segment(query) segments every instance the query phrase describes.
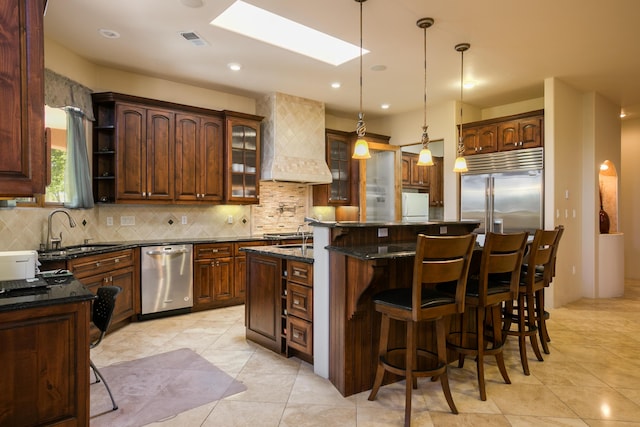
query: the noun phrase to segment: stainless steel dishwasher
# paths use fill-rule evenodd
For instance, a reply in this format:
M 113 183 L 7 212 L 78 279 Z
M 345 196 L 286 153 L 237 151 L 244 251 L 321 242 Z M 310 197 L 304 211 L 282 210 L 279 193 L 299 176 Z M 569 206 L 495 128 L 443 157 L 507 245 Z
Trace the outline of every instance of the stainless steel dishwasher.
M 148 246 L 141 248 L 141 310 L 140 319 L 146 319 L 190 312 L 193 305 L 193 279 L 192 270 L 193 246 L 189 244 L 179 245 Z

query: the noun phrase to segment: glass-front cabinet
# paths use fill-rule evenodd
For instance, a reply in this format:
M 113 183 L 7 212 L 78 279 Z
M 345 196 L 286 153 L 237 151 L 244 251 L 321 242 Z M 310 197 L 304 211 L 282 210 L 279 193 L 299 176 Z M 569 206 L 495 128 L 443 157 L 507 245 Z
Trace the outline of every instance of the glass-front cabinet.
M 231 115 L 227 113 L 226 123 L 227 129 L 227 148 L 229 154 L 227 160 L 227 182 L 231 184 L 226 187 L 226 200 L 232 202 L 257 203 L 259 198 L 260 158 L 260 118 L 255 116 L 241 115 Z
M 313 202 L 315 206 L 341 206 L 352 205 L 354 200 L 357 199 L 357 190 L 352 187 L 358 183 L 357 174 L 354 178 L 353 174 L 357 172 L 357 161 L 351 159 L 352 143 L 354 136 L 353 132 L 349 133 L 340 131 L 327 129 L 325 133 L 326 149 L 326 161 L 332 175 L 332 182 L 328 184 L 313 185 Z
M 351 159 L 350 146 L 350 141 L 343 136 L 334 134 L 327 134 L 327 160 L 332 176 L 332 182 L 330 186 L 329 201 L 338 204 L 350 202 L 350 163 Z

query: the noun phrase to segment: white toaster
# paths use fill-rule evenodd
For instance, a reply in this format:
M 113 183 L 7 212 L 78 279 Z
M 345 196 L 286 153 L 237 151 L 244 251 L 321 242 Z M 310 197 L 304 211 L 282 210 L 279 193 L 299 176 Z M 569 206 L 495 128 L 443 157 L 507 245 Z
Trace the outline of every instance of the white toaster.
M 0 280 L 34 279 L 37 269 L 38 255 L 36 250 L 26 250 L 24 251 L 0 251 Z

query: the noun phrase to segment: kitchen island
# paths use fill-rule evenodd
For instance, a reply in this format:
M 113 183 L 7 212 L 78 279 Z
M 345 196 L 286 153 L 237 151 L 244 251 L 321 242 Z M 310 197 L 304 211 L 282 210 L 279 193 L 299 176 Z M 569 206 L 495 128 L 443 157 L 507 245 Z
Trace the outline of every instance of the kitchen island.
M 395 222 L 383 223 L 339 222 L 314 222 L 314 340 L 314 371 L 319 375 L 329 379 L 342 394 L 346 396 L 370 389 L 374 378 L 379 335 L 380 319 L 374 308 L 372 296 L 385 289 L 408 286 L 411 282 L 417 234 L 438 235 L 458 235 L 470 233 L 478 227 L 479 222 L 459 222 L 436 222 L 414 223 Z M 401 344 L 404 340 L 404 332 L 393 324 L 389 345 Z M 428 348 L 432 346 L 430 333 L 420 333 L 419 344 Z
M 0 382 L 2 390 L 0 394 L 0 426 L 35 426 L 46 425 L 75 426 L 89 426 L 89 330 L 91 301 L 96 297 L 71 275 L 53 275 L 46 278 L 47 287 L 0 292 Z
M 246 253 L 246 293 L 245 314 L 246 338 L 287 357 L 294 356 L 313 364 L 314 349 L 313 344 L 313 323 L 314 319 L 313 306 L 313 274 L 314 251 L 305 245 L 276 245 L 270 246 L 244 247 L 240 250 Z

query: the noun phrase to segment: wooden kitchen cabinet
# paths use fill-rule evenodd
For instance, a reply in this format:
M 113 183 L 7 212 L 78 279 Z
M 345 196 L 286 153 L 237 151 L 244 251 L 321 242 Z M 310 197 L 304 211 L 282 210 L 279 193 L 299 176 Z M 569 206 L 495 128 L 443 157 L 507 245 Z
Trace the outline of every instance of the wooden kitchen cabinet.
M 544 132 L 544 109 L 529 112 L 464 124 L 463 128 L 464 156 L 510 150 L 532 148 L 543 146 Z
M 497 126 L 494 124 L 483 125 L 471 124 L 465 124 L 463 127 L 462 134 L 464 149 L 464 155 L 483 154 L 497 151 L 498 147 L 497 142 Z
M 517 149 L 533 148 L 542 146 L 543 134 L 543 115 L 535 115 L 537 116 L 520 118 L 503 122 L 498 125 L 498 147 L 499 151 L 505 151 Z
M 429 180 L 430 184 L 429 191 L 429 200 L 430 206 L 437 207 L 442 207 L 444 204 L 444 190 L 443 186 L 444 178 L 444 158 L 433 156 L 434 165 L 429 168 L 430 177 Z
M 174 113 L 170 111 L 157 109 L 150 109 L 138 104 L 116 104 L 117 168 L 116 196 L 118 200 L 139 201 L 152 201 L 169 202 L 173 201 L 174 191 L 174 181 L 175 119 Z
M 220 307 L 232 304 L 232 299 L 239 299 L 235 303 L 241 303 L 241 300 L 234 294 L 234 278 L 233 269 L 234 265 L 233 258 L 234 252 L 233 243 L 215 243 L 211 244 L 198 244 L 194 246 L 194 303 L 193 310 L 196 311 Z
M 225 124 L 227 157 L 226 166 L 226 187 L 225 198 L 226 202 L 259 203 L 260 155 L 260 127 L 261 117 L 225 111 L 226 120 Z
M 176 165 L 175 174 L 175 200 L 182 202 L 220 202 L 223 198 L 223 146 L 224 142 L 223 133 L 223 120 L 219 117 L 195 115 L 196 114 L 176 113 L 175 161 Z
M 286 288 L 287 320 L 286 339 L 288 356 L 295 355 L 313 364 L 313 264 L 292 260 L 286 260 L 287 275 Z
M 242 299 L 242 303 L 245 303 L 246 289 L 246 252 L 239 250 L 244 247 L 257 246 L 263 246 L 271 244 L 271 242 L 262 240 L 256 241 L 239 242 L 234 244 L 234 295 Z
M 326 160 L 332 174 L 332 184 L 313 185 L 313 206 L 358 206 L 360 202 L 359 198 L 360 192 L 360 174 L 359 161 L 351 158 L 357 136 L 355 132 L 348 132 L 326 129 Z M 388 144 L 391 137 L 379 134 L 367 133 L 364 139 L 370 143 Z
M 2 31 L 2 60 L 0 60 L 0 83 L 2 98 L 0 105 L 0 180 L 0 197 L 28 197 L 45 192 L 46 181 L 44 123 L 44 51 L 43 16 L 46 0 L 17 0 L 3 2 L 0 6 L 0 27 Z
M 43 426 L 88 427 L 90 418 L 89 332 L 91 301 L 86 300 L 46 306 L 12 310 L 0 313 L 0 340 L 2 347 L 0 354 L 0 382 L 2 389 L 0 396 L 0 426 Z
M 313 186 L 313 204 L 317 206 L 345 206 L 352 205 L 354 199 L 352 197 L 353 189 L 352 184 L 353 178 L 352 173 L 357 167 L 357 161 L 351 159 L 353 143 L 353 137 L 351 133 L 331 130 L 326 130 L 325 134 L 326 154 L 326 161 L 332 175 L 332 182 L 329 184 L 319 184 Z
M 96 122 L 93 129 L 93 179 L 94 201 L 98 203 L 149 203 L 180 204 L 257 203 L 259 195 L 260 163 L 260 123 L 263 117 L 228 111 L 219 111 L 110 92 L 92 94 Z
M 286 280 L 283 276 L 283 259 L 251 253 L 247 253 L 247 283 L 245 315 L 246 338 L 251 340 L 277 353 L 284 353 L 286 349 L 286 298 L 283 294 L 283 288 Z
M 413 153 L 403 152 L 402 155 L 402 184 L 403 188 L 410 188 L 425 191 L 425 192 L 429 191 L 430 181 L 431 176 L 430 171 L 433 166 L 421 166 L 417 165 L 418 159 L 418 154 Z
M 72 259 L 67 261 L 67 269 L 86 287 L 95 294 L 100 286 L 120 286 L 122 291 L 117 298 L 110 330 L 117 329 L 130 321 L 139 311 L 139 250 L 127 249 L 122 250 Z

